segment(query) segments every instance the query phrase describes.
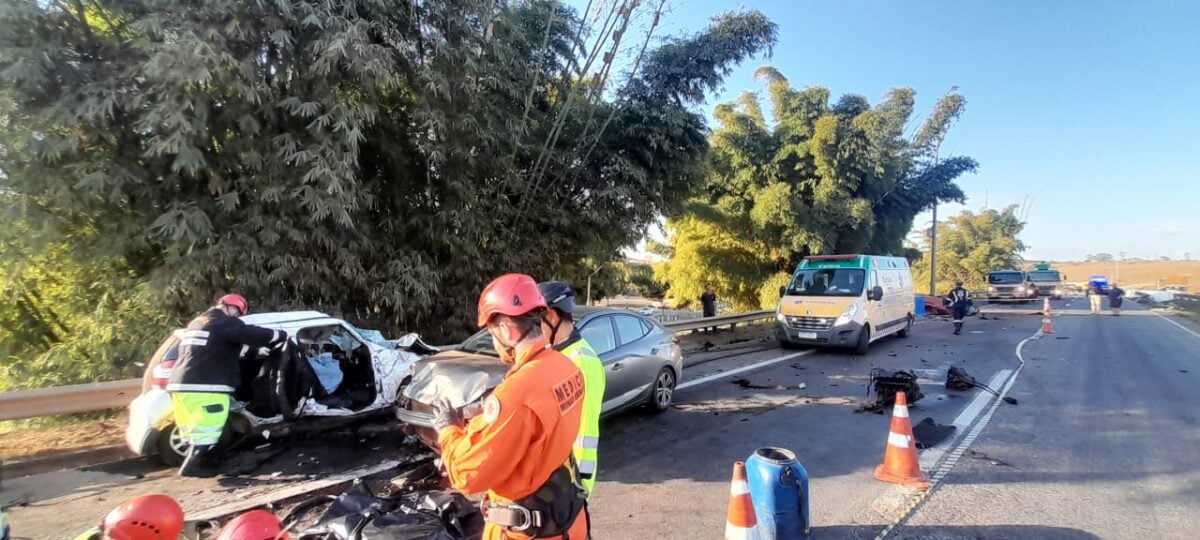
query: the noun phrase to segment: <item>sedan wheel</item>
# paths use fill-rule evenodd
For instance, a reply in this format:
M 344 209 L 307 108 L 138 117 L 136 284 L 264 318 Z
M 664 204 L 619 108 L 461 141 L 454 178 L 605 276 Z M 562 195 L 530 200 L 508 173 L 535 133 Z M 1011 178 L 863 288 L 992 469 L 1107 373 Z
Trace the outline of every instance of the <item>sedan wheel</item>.
M 650 400 L 650 405 L 655 411 L 660 412 L 667 410 L 671 404 L 676 384 L 676 378 L 674 372 L 670 368 L 664 367 L 660 371 L 655 381 Z
M 157 443 L 158 449 L 159 459 L 165 464 L 173 467 L 181 465 L 188 453 L 190 444 L 181 437 L 177 425 L 171 424 L 159 435 L 159 439 Z

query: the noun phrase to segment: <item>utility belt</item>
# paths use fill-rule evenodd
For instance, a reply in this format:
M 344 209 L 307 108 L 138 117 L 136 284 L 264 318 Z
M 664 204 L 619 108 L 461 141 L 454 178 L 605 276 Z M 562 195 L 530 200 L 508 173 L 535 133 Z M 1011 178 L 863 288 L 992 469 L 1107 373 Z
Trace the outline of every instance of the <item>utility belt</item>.
M 587 540 L 568 538 L 568 531 L 586 506 L 586 492 L 577 479 L 575 462 L 573 456 L 568 462 L 556 469 L 545 483 L 533 494 L 510 503 L 498 503 L 485 498 L 479 506 L 486 521 L 500 526 L 507 530 L 534 538 L 546 538 L 560 536 L 565 540 Z M 590 521 L 588 527 L 590 537 Z

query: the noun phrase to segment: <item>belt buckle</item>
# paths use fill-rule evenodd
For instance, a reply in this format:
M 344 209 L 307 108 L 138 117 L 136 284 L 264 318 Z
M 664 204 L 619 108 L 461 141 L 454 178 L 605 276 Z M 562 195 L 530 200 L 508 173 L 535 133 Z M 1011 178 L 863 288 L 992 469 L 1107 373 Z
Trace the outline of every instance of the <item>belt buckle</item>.
M 522 506 L 514 504 L 502 505 L 493 503 L 485 499 L 481 504 L 481 509 L 484 515 L 485 519 L 503 526 L 513 531 L 522 532 L 541 525 L 539 514 Z M 515 513 L 514 517 L 520 518 L 519 524 L 512 524 L 489 518 L 490 510 L 504 510 Z

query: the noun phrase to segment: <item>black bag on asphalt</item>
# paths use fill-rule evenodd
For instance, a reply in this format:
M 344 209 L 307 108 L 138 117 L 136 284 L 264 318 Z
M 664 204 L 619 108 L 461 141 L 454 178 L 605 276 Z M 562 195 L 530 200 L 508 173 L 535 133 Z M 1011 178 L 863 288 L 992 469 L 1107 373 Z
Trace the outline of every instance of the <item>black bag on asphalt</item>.
M 959 391 L 965 391 L 975 387 L 977 384 L 976 380 L 964 370 L 956 366 L 951 366 L 948 371 L 945 385 L 947 389 Z
M 902 392 L 906 394 L 907 403 L 911 405 L 924 397 L 917 382 L 917 377 L 913 371 L 896 371 L 888 375 L 883 369 L 874 369 L 871 373 L 871 380 L 877 397 L 876 406 L 885 407 L 894 405 L 896 392 Z

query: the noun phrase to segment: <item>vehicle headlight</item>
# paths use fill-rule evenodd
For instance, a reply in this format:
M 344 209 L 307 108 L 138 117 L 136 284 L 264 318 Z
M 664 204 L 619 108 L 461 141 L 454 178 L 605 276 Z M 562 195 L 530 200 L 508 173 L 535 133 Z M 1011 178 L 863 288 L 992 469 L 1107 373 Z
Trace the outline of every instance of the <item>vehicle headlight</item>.
M 777 311 L 776 316 L 777 321 L 783 323 L 787 322 L 786 321 L 786 317 L 781 311 Z
M 858 304 L 853 304 L 848 305 L 841 315 L 836 319 L 834 325 L 839 326 L 850 323 L 858 311 Z
M 989 287 L 989 292 L 996 292 L 997 290 L 997 288 L 993 286 L 994 287 Z

